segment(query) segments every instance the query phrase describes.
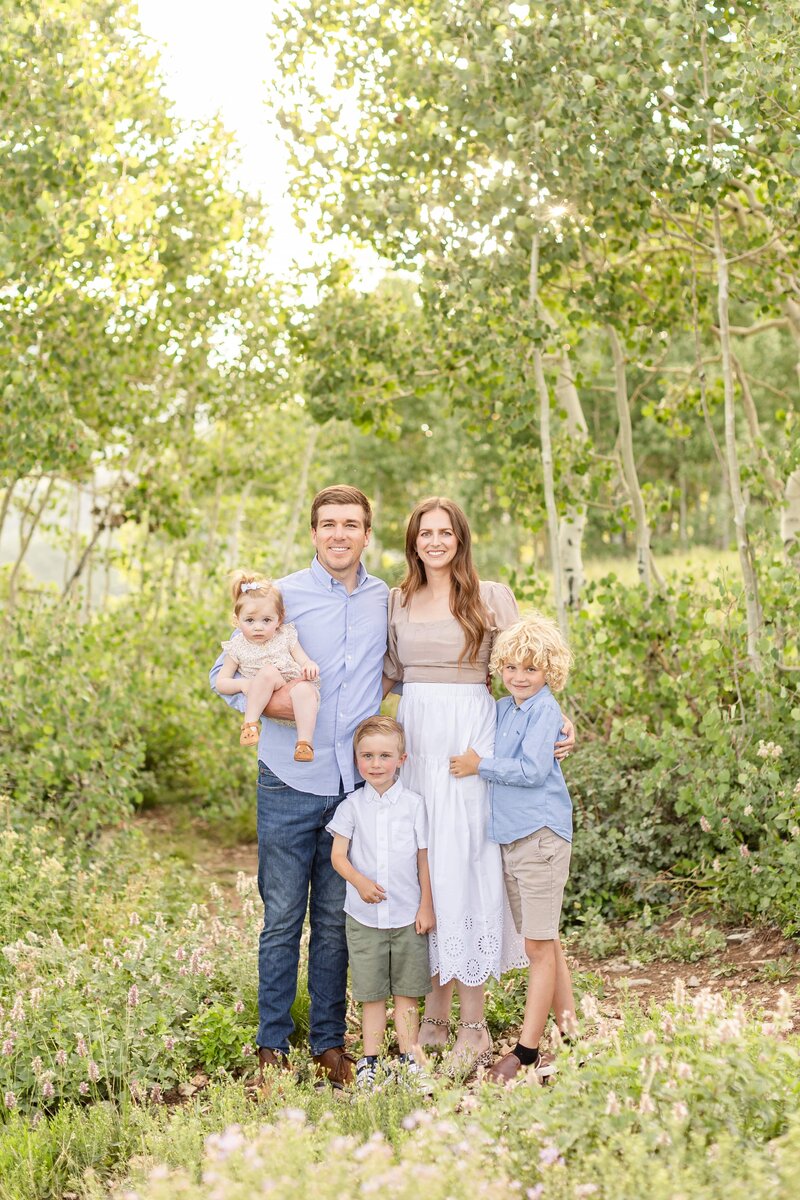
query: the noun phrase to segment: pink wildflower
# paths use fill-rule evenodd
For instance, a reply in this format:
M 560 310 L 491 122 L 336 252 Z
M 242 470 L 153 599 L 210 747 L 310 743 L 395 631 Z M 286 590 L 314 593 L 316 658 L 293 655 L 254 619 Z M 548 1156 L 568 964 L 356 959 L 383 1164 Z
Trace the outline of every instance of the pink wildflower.
M 55 1091 L 53 1084 L 50 1080 L 46 1080 L 42 1086 L 42 1097 L 45 1099 L 49 1099 L 53 1098 Z
M 704 815 L 700 817 L 700 826 L 703 832 L 709 833 L 711 829 L 711 825 L 707 818 Z
M 4 1097 L 4 1102 L 6 1109 L 10 1110 L 16 1107 L 17 1102 L 15 1094 L 11 1091 L 6 1091 Z
M 750 857 L 750 850 L 745 844 L 741 844 L 739 848 L 739 853 L 741 858 L 746 859 Z
M 92 1060 L 90 1060 L 87 1066 L 87 1073 L 91 1082 L 98 1082 L 100 1078 L 100 1071 L 98 1065 Z
M 84 1034 L 79 1034 L 77 1037 L 76 1053 L 81 1057 L 88 1057 L 88 1049 Z
M 89 1095 L 89 1083 L 83 1079 L 78 1086 L 78 1090 L 81 1095 Z
M 139 1003 L 139 993 L 137 985 L 134 983 L 129 990 L 127 1000 L 128 1007 L 135 1008 Z

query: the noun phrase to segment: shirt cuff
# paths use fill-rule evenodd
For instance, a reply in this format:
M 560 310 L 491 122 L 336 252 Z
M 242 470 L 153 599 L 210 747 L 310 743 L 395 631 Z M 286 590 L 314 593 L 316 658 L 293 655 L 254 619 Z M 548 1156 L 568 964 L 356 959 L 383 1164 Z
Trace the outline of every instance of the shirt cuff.
M 478 774 L 482 779 L 493 782 L 495 773 L 495 758 L 483 757 L 478 767 Z

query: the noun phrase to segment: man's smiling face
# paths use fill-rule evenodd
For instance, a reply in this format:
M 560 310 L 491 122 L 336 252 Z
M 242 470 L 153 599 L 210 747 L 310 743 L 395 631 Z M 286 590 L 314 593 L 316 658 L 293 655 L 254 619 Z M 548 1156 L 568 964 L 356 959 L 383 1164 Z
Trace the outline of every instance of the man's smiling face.
M 320 564 L 335 578 L 347 576 L 357 567 L 364 549 L 368 545 L 371 531 L 365 528 L 364 510 L 357 504 L 323 504 L 318 510 L 316 528 L 312 528 L 312 539 Z

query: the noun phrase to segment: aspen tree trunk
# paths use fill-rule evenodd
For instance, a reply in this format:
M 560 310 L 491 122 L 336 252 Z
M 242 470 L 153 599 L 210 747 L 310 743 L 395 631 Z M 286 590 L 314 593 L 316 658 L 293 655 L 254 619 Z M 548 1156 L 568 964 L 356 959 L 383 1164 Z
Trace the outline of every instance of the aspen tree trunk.
M 780 521 L 780 530 L 786 559 L 800 567 L 800 467 L 790 474 L 785 485 L 783 508 Z
M 586 505 L 570 502 L 559 524 L 559 538 L 560 556 L 564 581 L 565 602 L 568 610 L 575 611 L 579 609 L 585 580 L 582 557 L 582 541 L 586 520 Z M 571 439 L 585 444 L 588 434 L 588 429 L 576 387 L 569 354 L 563 350 L 555 390 L 556 401 L 566 413 L 566 426 Z
M 35 485 L 20 521 L 20 549 L 8 580 L 8 599 L 7 604 L 9 613 L 14 607 L 16 600 L 16 585 L 19 572 L 29 549 L 34 533 L 39 524 L 48 504 L 56 482 L 55 478 L 50 478 L 44 494 L 34 510 L 33 503 L 39 480 Z M 23 521 L 27 516 L 28 520 L 27 526 Z
M 564 638 L 568 639 L 569 631 L 567 614 L 563 596 L 558 517 L 555 496 L 552 448 L 550 430 L 550 395 L 545 378 L 541 350 L 536 343 L 533 350 L 533 370 L 539 402 L 541 453 L 545 502 L 548 521 L 549 541 L 555 603 L 558 623 Z M 529 300 L 531 315 L 535 317 L 538 282 L 539 236 L 537 232 L 533 239 L 530 260 L 529 289 Z
M 633 450 L 632 428 L 628 396 L 624 354 L 616 330 L 610 326 L 606 326 L 611 346 L 614 364 L 616 405 L 619 424 L 619 442 L 625 483 L 629 494 L 635 525 L 637 568 L 639 579 L 645 586 L 649 595 L 652 591 L 653 568 L 650 544 L 651 534 L 637 472 Z
M 252 487 L 252 480 L 248 478 L 241 491 L 237 507 L 231 527 L 230 536 L 228 542 L 228 564 L 230 569 L 234 569 L 238 566 L 239 552 L 239 545 L 241 525 Z
M 714 210 L 714 236 L 717 283 L 718 326 L 721 351 L 724 392 L 725 453 L 737 546 L 744 585 L 746 607 L 748 656 L 754 669 L 759 670 L 761 663 L 757 644 L 762 626 L 762 616 L 755 567 L 747 529 L 747 506 L 741 483 L 737 449 L 733 370 L 730 339 L 728 262 L 725 253 L 719 209 Z
M 13 495 L 16 485 L 20 480 L 14 479 L 9 482 L 4 491 L 2 506 L 0 509 L 0 537 L 1 539 Z

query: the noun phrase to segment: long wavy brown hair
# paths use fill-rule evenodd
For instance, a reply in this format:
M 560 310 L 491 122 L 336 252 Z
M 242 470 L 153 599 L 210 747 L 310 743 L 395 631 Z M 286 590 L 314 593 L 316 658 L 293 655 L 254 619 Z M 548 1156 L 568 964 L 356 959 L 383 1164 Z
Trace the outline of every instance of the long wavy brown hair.
M 458 543 L 455 556 L 450 565 L 451 577 L 450 609 L 453 615 L 458 621 L 464 633 L 464 646 L 458 660 L 459 668 L 465 656 L 471 665 L 475 665 L 488 625 L 487 613 L 480 595 L 480 581 L 472 560 L 470 527 L 464 511 L 453 501 L 445 497 L 434 496 L 422 500 L 410 515 L 406 532 L 405 549 L 407 572 L 400 585 L 403 606 L 408 607 L 417 591 L 427 584 L 426 570 L 416 549 L 422 518 L 434 509 L 440 508 L 447 513 Z

